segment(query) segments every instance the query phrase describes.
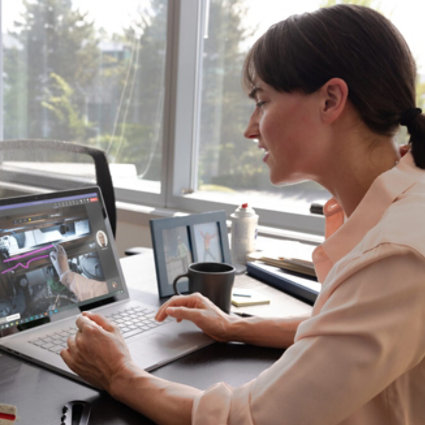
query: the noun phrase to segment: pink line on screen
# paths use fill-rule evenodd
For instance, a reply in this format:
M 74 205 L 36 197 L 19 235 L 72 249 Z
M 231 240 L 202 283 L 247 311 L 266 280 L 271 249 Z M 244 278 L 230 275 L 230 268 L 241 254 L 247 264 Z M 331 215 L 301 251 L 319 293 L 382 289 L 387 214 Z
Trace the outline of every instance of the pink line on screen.
M 4 274 L 12 271 L 20 267 L 27 269 L 28 269 L 31 263 L 38 260 L 49 257 L 49 255 L 44 255 L 36 257 L 35 257 L 29 260 L 26 264 L 20 263 L 17 264 L 12 267 L 1 272 L 1 274 Z

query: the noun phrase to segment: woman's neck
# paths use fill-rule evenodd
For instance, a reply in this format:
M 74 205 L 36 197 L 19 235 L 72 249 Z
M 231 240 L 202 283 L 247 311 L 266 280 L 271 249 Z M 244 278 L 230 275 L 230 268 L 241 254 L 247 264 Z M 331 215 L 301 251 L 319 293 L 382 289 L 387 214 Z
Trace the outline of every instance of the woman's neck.
M 395 166 L 400 158 L 398 151 L 391 137 L 385 136 L 375 136 L 361 139 L 356 141 L 356 134 L 348 140 L 344 140 L 339 144 L 340 148 L 334 158 L 336 162 L 334 167 L 330 167 L 330 172 L 327 176 L 327 181 L 321 182 L 335 197 L 343 208 L 347 218 L 352 214 L 374 181 L 379 175 Z

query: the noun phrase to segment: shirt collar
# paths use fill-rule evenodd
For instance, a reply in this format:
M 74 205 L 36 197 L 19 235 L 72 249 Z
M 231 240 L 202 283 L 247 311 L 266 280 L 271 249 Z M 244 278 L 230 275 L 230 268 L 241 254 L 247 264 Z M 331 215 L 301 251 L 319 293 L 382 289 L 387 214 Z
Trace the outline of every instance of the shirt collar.
M 343 222 L 343 211 L 335 199 L 331 199 L 324 207 L 328 239 L 313 252 L 313 260 L 319 281 L 323 282 L 331 267 L 355 247 L 369 230 L 376 225 L 386 210 L 400 195 L 411 187 L 420 178 L 424 179 L 425 173 L 415 166 L 411 153 L 407 153 L 400 161 L 398 165 L 378 176 L 373 183 L 351 216 Z M 343 224 L 339 228 L 335 229 L 339 224 Z

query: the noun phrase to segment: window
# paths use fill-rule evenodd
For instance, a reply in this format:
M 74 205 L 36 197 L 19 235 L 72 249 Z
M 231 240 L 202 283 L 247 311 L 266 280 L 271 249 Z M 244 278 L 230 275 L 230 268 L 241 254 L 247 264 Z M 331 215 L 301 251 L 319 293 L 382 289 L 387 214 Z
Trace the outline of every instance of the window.
M 330 195 L 317 185 L 309 182 L 278 188 L 269 183 L 267 169 L 261 161 L 262 154 L 253 143 L 242 138 L 253 104 L 241 90 L 240 76 L 243 59 L 252 42 L 274 22 L 292 14 L 312 10 L 331 1 L 309 0 L 286 2 L 275 0 L 127 0 L 105 2 L 101 0 L 0 0 L 2 26 L 0 60 L 3 78 L 0 82 L 0 138 L 60 138 L 100 147 L 107 151 L 118 196 L 121 200 L 177 210 L 198 212 L 223 208 L 230 212 L 240 202 L 249 202 L 260 214 L 260 224 L 319 234 L 323 232 L 323 219 L 309 213 L 310 202 L 325 199 Z M 418 61 L 419 72 L 423 70 L 423 59 L 419 54 L 425 50 L 424 41 L 414 30 L 420 28 L 418 4 L 407 0 L 401 4 L 394 0 L 369 0 L 369 5 L 376 7 L 392 19 L 406 37 Z M 423 100 L 419 92 L 419 104 Z
M 13 2 L 3 2 L 3 78 L 4 123 L 3 138 L 8 139 L 35 138 L 68 140 L 103 148 L 108 154 L 116 185 L 159 195 L 161 191 L 163 120 L 167 22 L 167 0 L 143 1 L 125 0 L 108 2 L 107 8 L 103 1 L 63 0 L 41 0 L 25 2 L 18 0 Z

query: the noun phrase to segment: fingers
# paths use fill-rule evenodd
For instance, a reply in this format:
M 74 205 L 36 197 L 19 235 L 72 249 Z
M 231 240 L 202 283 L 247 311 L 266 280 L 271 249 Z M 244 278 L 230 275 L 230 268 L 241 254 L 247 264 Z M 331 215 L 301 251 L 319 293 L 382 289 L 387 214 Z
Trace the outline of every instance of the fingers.
M 57 246 L 55 245 L 53 245 L 52 249 L 49 253 L 50 258 L 53 263 L 57 261 L 57 257 L 58 253 L 57 250 Z
M 84 312 L 84 313 L 77 317 L 76 321 L 76 325 L 78 329 L 79 332 L 83 332 L 86 329 L 96 327 L 100 327 L 100 325 L 98 324 Z
M 174 296 L 168 300 L 160 307 L 155 316 L 156 321 L 162 321 L 168 316 L 166 312 L 166 310 L 169 306 L 174 305 L 178 305 L 179 302 L 183 302 L 183 300 L 180 301 L 181 297 L 184 297 L 182 296 Z
M 117 327 L 114 325 L 107 319 L 104 316 L 87 311 L 82 313 L 82 317 L 84 317 L 100 326 L 102 328 L 106 330 L 106 331 L 113 332 L 117 330 Z
M 75 371 L 75 367 L 77 354 L 78 353 L 77 342 L 77 338 L 80 339 L 81 335 L 81 331 L 78 331 L 75 336 L 72 336 L 68 338 L 67 343 L 67 348 L 63 349 L 60 353 L 60 355 L 64 361 L 71 369 Z
M 120 333 L 117 327 L 105 318 L 103 316 L 89 312 L 83 312 L 76 320 L 76 325 L 80 333 L 86 332 L 87 333 L 96 330 L 101 333 Z
M 186 295 L 174 296 L 164 303 L 159 309 L 155 317 L 155 319 L 159 321 L 163 321 L 168 315 L 168 309 L 171 307 L 178 307 L 201 308 L 206 308 L 207 303 L 207 299 L 199 293 L 193 293 L 195 294 Z
M 63 360 L 70 369 L 75 371 L 75 369 L 73 357 L 71 353 L 70 342 L 70 340 L 68 340 L 68 347 L 63 349 L 60 353 L 60 357 L 61 356 Z
M 65 250 L 61 244 L 57 244 L 54 246 L 58 255 L 66 255 L 66 251 Z
M 179 322 L 183 320 L 190 320 L 196 324 L 203 315 L 205 310 L 201 309 L 197 309 L 185 307 L 168 307 L 166 310 L 166 314 L 171 317 L 175 318 Z

